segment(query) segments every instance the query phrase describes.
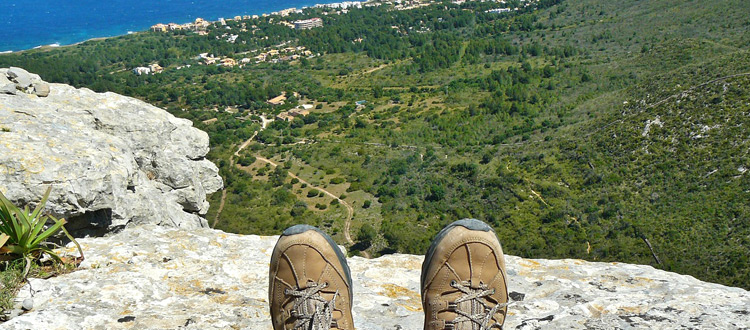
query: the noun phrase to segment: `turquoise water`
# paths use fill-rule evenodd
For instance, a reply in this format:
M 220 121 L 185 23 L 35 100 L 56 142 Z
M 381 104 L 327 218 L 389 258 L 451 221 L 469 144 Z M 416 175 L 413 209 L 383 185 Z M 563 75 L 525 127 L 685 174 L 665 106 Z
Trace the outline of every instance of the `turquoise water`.
M 229 17 L 267 13 L 293 7 L 311 6 L 317 3 L 332 3 L 338 0 L 225 0 L 209 1 L 187 0 L 160 0 L 156 1 L 130 0 L 40 0 L 34 1 L 22 0 L 0 0 L 0 52 L 29 49 L 37 46 L 54 44 L 67 45 L 99 37 L 106 37 L 126 34 L 130 31 L 142 31 L 157 23 L 183 23 L 191 21 L 198 17 L 210 20 L 216 20 L 220 17 Z

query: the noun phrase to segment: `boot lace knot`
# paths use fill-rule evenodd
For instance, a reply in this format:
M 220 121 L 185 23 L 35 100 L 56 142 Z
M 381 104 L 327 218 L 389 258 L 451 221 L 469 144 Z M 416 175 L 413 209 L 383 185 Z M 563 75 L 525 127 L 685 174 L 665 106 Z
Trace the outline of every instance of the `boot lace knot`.
M 502 324 L 493 321 L 493 316 L 502 308 L 508 306 L 511 302 L 503 303 L 492 303 L 490 296 L 495 293 L 495 289 L 489 289 L 487 285 L 480 282 L 478 288 L 471 287 L 468 281 L 459 282 L 454 280 L 449 285 L 463 293 L 459 298 L 452 302 L 448 302 L 448 310 L 457 314 L 457 317 L 451 321 L 446 321 L 444 329 L 449 330 L 458 329 L 465 330 L 482 330 L 501 329 Z M 460 326 L 460 328 L 456 327 L 468 322 L 469 327 Z
M 294 304 L 290 314 L 295 319 L 294 330 L 300 329 L 309 330 L 327 330 L 333 328 L 338 328 L 337 321 L 333 319 L 333 312 L 335 308 L 336 300 L 339 295 L 338 289 L 334 294 L 333 298 L 329 301 L 322 297 L 320 293 L 324 289 L 329 286 L 328 283 L 319 284 L 314 282 L 308 282 L 307 288 L 302 289 L 298 288 L 286 289 L 284 293 L 288 296 L 294 297 Z

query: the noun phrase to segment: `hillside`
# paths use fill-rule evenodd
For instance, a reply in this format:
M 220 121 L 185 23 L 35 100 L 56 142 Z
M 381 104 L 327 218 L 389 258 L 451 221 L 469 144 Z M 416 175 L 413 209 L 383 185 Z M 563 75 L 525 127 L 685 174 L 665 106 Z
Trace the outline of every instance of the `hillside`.
M 206 36 L 190 33 L 142 33 L 56 49 L 0 55 L 0 66 L 20 66 L 40 74 L 46 80 L 134 96 L 163 107 L 209 133 L 212 150 L 206 157 L 218 164 L 226 189 L 211 196 L 207 219 L 218 228 L 234 233 L 274 235 L 293 223 L 308 223 L 322 227 L 355 254 L 424 253 L 433 234 L 456 218 L 475 217 L 494 225 L 510 254 L 531 258 L 563 258 L 640 263 L 718 283 L 749 288 L 750 228 L 748 169 L 750 70 L 750 4 L 745 1 L 584 1 L 538 1 L 531 6 L 503 14 L 486 13 L 499 3 L 438 3 L 410 10 L 395 10 L 391 5 L 358 9 L 339 15 L 315 8 L 282 20 L 323 16 L 324 27 L 297 32 L 268 18 L 228 23 L 230 27 L 210 26 Z M 309 56 L 229 67 L 197 64 L 200 52 L 239 60 L 294 46 L 311 51 Z M 308 115 L 260 124 L 303 103 L 313 106 Z M 157 62 L 166 69 L 161 74 L 137 76 L 130 69 Z M 284 93 L 286 104 L 272 105 L 265 101 Z M 225 33 L 236 33 L 243 42 L 227 43 Z

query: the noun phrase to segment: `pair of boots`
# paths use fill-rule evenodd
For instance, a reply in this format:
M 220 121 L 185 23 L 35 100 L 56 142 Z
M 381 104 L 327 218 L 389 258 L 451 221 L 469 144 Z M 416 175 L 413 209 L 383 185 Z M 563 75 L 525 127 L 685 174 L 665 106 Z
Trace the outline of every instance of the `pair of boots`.
M 507 311 L 508 295 L 504 258 L 501 246 L 492 228 L 480 220 L 464 219 L 452 223 L 439 232 L 429 248 L 422 266 L 421 281 L 421 297 L 425 315 L 424 330 L 446 329 L 469 330 L 500 329 L 505 320 Z M 318 330 L 337 329 L 353 330 L 352 307 L 352 280 L 345 256 L 330 237 L 315 227 L 304 225 L 297 225 L 286 229 L 277 242 L 272 255 L 269 276 L 269 297 L 272 321 L 275 330 L 312 329 Z

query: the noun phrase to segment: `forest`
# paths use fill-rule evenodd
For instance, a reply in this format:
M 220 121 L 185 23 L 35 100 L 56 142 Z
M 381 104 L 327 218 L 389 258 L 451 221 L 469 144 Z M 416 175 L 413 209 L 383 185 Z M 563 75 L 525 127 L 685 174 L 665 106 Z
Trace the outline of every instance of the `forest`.
M 423 254 L 433 236 L 445 225 L 460 218 L 478 218 L 494 226 L 506 253 L 530 258 L 573 258 L 646 264 L 732 286 L 750 288 L 750 183 L 749 164 L 750 26 L 750 3 L 739 0 L 693 4 L 675 0 L 659 1 L 544 0 L 523 8 L 518 2 L 442 2 L 401 12 L 387 5 L 357 9 L 338 15 L 311 8 L 283 20 L 322 17 L 325 26 L 308 30 L 289 29 L 272 16 L 213 25 L 205 36 L 185 31 L 166 33 L 145 32 L 72 46 L 0 55 L 0 67 L 21 66 L 48 81 L 133 96 L 164 108 L 209 133 L 212 148 L 208 157 L 218 165 L 226 188 L 210 197 L 209 224 L 234 233 L 274 235 L 293 223 L 309 223 L 323 228 L 354 254 L 370 257 L 393 252 Z M 279 47 L 304 47 L 313 54 L 299 59 L 228 67 L 199 64 L 198 53 L 240 59 Z M 158 62 L 166 71 L 152 75 L 134 75 L 131 69 Z M 282 121 L 283 114 L 308 104 L 310 113 Z M 229 43 L 221 37 L 230 29 L 241 42 Z M 286 103 L 274 106 L 266 101 L 284 93 Z M 505 7 L 521 9 L 497 15 L 486 10 Z M 252 142 L 235 157 L 238 147 L 250 138 Z M 263 120 L 274 119 L 263 129 Z M 665 9 L 677 15 L 663 16 Z

